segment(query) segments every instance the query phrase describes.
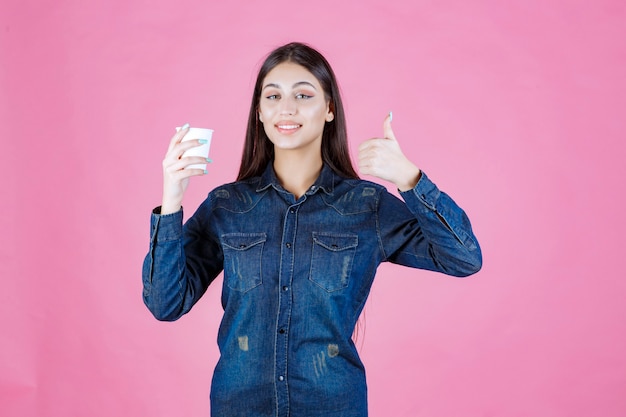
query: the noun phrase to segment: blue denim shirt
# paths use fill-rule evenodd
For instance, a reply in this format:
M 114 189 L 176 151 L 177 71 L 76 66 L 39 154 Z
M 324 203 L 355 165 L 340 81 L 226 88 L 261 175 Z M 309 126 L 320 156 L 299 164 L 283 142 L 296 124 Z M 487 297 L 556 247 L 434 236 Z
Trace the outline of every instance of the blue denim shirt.
M 461 277 L 477 272 L 482 264 L 481 252 L 466 215 L 449 196 L 439 190 L 423 173 L 415 189 L 400 193 L 404 202 L 391 194 L 381 185 L 361 180 L 342 178 L 325 165 L 315 184 L 298 200 L 281 186 L 270 164 L 262 176 L 222 186 L 212 191 L 193 216 L 182 226 L 182 211 L 162 216 L 154 212 L 151 219 L 151 245 L 143 267 L 144 302 L 158 320 L 175 320 L 188 312 L 223 269 L 224 279 L 221 300 L 225 312 L 217 336 L 221 355 L 213 376 L 211 390 L 211 416 L 346 417 L 368 416 L 365 371 L 351 337 L 371 287 L 378 264 L 386 261 Z

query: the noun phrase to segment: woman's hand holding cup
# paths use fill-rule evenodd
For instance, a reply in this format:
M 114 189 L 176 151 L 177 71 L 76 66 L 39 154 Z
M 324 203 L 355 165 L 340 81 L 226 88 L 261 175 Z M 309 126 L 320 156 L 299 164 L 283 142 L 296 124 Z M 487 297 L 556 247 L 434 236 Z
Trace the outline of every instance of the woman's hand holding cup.
M 177 212 L 181 209 L 183 197 L 189 183 L 189 178 L 193 176 L 200 176 L 207 173 L 206 169 L 202 168 L 212 161 L 208 158 L 208 151 L 212 131 L 208 129 L 202 129 L 190 128 L 189 124 L 186 124 L 180 128 L 177 128 L 177 132 L 171 139 L 166 155 L 162 162 L 163 172 L 163 198 L 161 208 L 161 214 L 168 214 Z M 199 156 L 197 150 L 206 150 L 203 155 Z M 186 137 L 187 134 L 195 136 L 203 136 L 202 138 L 190 137 Z M 186 154 L 190 149 L 192 151 Z

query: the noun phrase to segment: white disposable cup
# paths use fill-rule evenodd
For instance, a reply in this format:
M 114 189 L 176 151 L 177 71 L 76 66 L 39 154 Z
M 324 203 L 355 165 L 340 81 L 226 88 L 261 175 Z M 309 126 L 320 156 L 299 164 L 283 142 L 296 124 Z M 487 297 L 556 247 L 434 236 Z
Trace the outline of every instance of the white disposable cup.
M 200 139 L 206 140 L 206 143 L 188 150 L 183 153 L 182 157 L 193 156 L 200 156 L 208 159 L 213 130 L 211 129 L 190 127 L 181 142 Z M 206 163 L 202 164 L 192 164 L 187 166 L 186 169 L 194 169 L 194 168 L 206 170 Z M 180 131 L 180 127 L 176 127 L 176 131 Z

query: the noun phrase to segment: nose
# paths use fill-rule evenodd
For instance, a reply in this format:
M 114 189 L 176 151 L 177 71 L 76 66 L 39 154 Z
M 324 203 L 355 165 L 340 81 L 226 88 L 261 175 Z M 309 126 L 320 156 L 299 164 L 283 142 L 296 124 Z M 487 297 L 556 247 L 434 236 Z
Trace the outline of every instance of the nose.
M 297 104 L 295 100 L 295 99 L 287 97 L 281 101 L 280 114 L 283 115 L 295 115 L 297 112 Z

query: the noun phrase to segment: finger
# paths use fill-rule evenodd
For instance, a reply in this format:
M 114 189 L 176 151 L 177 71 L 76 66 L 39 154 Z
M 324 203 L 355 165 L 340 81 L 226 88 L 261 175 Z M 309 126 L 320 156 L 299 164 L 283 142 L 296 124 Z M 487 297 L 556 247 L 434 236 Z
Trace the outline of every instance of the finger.
M 164 161 L 163 166 L 165 170 L 171 173 L 182 170 L 186 170 L 191 165 L 204 164 L 212 163 L 212 159 L 198 156 L 191 156 L 187 157 L 184 157 L 180 159 L 176 159 L 172 161 Z
M 380 162 L 380 155 L 376 150 L 372 149 L 366 149 L 358 152 L 357 160 L 359 167 L 372 167 L 376 165 Z
M 358 151 L 359 153 L 364 152 L 371 148 L 371 140 L 369 140 L 362 142 L 358 147 Z
M 391 126 L 392 118 L 392 112 L 389 112 L 389 113 L 385 119 L 383 125 L 383 133 L 384 138 L 396 141 L 396 138 L 393 131 Z
M 185 180 L 191 177 L 198 176 L 202 176 L 207 174 L 207 170 L 197 169 L 187 169 L 185 170 L 180 170 L 172 173 L 166 178 L 165 182 L 166 186 L 172 190 L 176 190 L 177 188 L 182 186 L 183 190 L 182 191 L 184 194 L 184 190 L 187 186 L 183 184 Z
M 373 150 L 379 148 L 383 145 L 383 141 L 386 139 L 378 138 L 372 138 L 362 142 L 359 146 L 358 149 L 359 153 L 361 151 Z
M 359 160 L 358 165 L 359 172 L 363 175 L 372 175 L 376 176 L 376 165 L 372 164 L 370 160 L 366 159 L 362 160 Z
M 200 139 L 194 140 L 186 140 L 179 143 L 175 143 L 172 149 L 167 152 L 165 159 L 168 160 L 178 160 L 184 157 L 185 152 L 193 148 L 203 145 L 204 140 Z
M 169 152 L 173 149 L 176 144 L 181 142 L 183 138 L 188 131 L 190 126 L 189 123 L 185 123 L 180 129 L 178 129 L 176 134 L 172 137 L 168 147 L 168 152 Z
M 194 168 L 192 169 L 185 169 L 177 171 L 172 175 L 179 181 L 183 179 L 194 176 L 201 176 L 207 174 L 207 170 L 202 169 L 198 168 Z
M 195 148 L 203 145 L 207 143 L 206 139 L 186 139 L 181 142 L 175 145 L 175 150 L 177 151 L 178 157 L 182 156 L 183 153 L 193 148 Z
M 371 167 L 375 165 L 376 163 L 376 159 L 371 157 L 370 155 L 360 155 L 357 162 L 359 167 Z

